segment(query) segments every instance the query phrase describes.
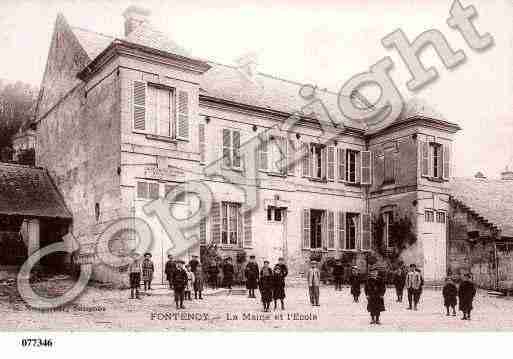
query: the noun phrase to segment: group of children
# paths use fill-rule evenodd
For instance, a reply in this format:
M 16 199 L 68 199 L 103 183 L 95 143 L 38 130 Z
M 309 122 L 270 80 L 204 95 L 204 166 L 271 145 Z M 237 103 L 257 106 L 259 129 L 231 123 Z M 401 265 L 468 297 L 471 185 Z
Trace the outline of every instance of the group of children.
M 177 309 L 185 309 L 183 304 L 184 300 L 192 300 L 192 291 L 194 291 L 194 299 L 202 300 L 203 299 L 202 295 L 204 283 L 204 275 L 201 263 L 199 261 L 196 255 L 193 255 L 188 264 L 181 260 L 173 260 L 172 256 L 168 254 L 168 260 L 165 267 L 166 276 L 169 283 L 169 288 L 173 290 Z
M 476 287 L 472 281 L 471 274 L 467 273 L 461 282 L 458 287 L 451 277 L 447 277 L 442 292 L 444 300 L 444 305 L 446 309 L 446 315 L 450 317 L 450 309 L 452 309 L 452 315 L 456 317 L 456 306 L 459 300 L 459 309 L 463 314 L 462 320 L 471 320 L 471 312 L 473 308 L 473 302 L 476 292 Z
M 274 299 L 274 308 L 276 311 L 278 299 L 280 301 L 281 309 L 285 309 L 284 303 L 285 295 L 285 279 L 288 274 L 288 269 L 283 258 L 279 258 L 278 263 L 271 269 L 269 261 L 265 259 L 262 269 L 259 271 L 258 265 L 255 260 L 255 256 L 251 255 L 247 264 L 244 272 L 246 280 L 246 287 L 249 292 L 248 298 L 256 298 L 255 293 L 257 286 L 260 290 L 264 313 L 270 311 L 270 304 Z

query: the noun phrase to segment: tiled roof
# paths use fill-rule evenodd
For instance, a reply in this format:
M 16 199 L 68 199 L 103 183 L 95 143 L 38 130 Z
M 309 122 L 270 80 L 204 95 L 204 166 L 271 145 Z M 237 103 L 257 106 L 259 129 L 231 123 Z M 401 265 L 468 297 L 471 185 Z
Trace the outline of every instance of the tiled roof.
M 104 50 L 110 45 L 115 38 L 110 36 L 94 32 L 80 28 L 76 27 L 70 27 L 73 33 L 91 60 L 95 58 Z
M 12 164 L 0 163 L 0 214 L 7 215 L 18 215 L 35 217 L 71 219 L 71 215 L 67 208 L 60 194 L 52 182 L 48 174 L 44 169 Z
M 170 39 L 162 32 L 156 29 L 149 24 L 142 24 L 136 28 L 136 29 L 126 36 L 124 40 L 130 42 L 145 46 L 167 52 L 186 57 L 190 57 L 190 54 L 183 48 Z
M 454 178 L 451 182 L 451 193 L 453 198 L 461 202 L 478 214 L 501 230 L 503 236 L 509 237 L 513 237 L 513 181 L 493 179 L 461 178 Z

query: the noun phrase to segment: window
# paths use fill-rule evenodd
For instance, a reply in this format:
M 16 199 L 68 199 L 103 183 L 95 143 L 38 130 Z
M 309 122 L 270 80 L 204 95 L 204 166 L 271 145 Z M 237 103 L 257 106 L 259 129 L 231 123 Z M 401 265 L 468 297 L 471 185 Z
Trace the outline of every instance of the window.
M 270 140 L 267 146 L 268 152 L 268 158 L 270 162 L 268 168 L 269 172 L 284 175 L 286 175 L 287 153 L 287 143 L 285 137 L 275 136 L 270 136 Z
M 100 205 L 99 203 L 95 203 L 95 218 L 96 222 L 99 222 L 101 213 L 100 210 Z
M 438 223 L 445 224 L 446 222 L 446 216 L 445 212 L 441 211 L 438 211 L 436 214 L 436 222 Z
M 395 181 L 394 154 L 392 150 L 385 150 L 384 153 L 384 183 L 394 183 Z
M 227 129 L 223 129 L 222 134 L 223 150 L 223 166 L 226 168 L 237 169 L 241 169 L 241 164 L 240 147 L 241 139 L 239 131 Z
M 139 181 L 141 182 L 137 182 L 137 197 L 141 199 L 158 199 L 159 197 L 159 184 L 157 183 L 145 182 Z
M 383 243 L 385 243 L 386 247 L 387 248 L 391 248 L 395 245 L 392 243 L 392 239 L 390 236 L 390 227 L 393 222 L 393 212 L 391 211 L 387 211 L 389 212 L 384 212 L 382 216 L 383 216 L 384 227 L 383 230 Z
M 346 242 L 345 249 L 349 250 L 353 250 L 357 249 L 357 242 L 359 223 L 359 214 L 355 213 L 346 213 Z
M 286 209 L 284 208 L 272 206 L 268 206 L 267 209 L 267 220 L 270 222 L 282 222 L 283 216 L 283 211 Z
M 352 183 L 356 183 L 357 181 L 357 159 L 358 151 L 348 150 L 346 150 L 346 181 Z
M 324 165 L 323 156 L 323 148 L 321 145 L 315 144 L 311 144 L 310 148 L 312 161 L 312 174 L 311 172 L 312 177 L 318 179 L 322 179 L 323 177 L 323 169 Z
M 432 160 L 431 163 L 432 163 L 431 174 L 432 172 L 432 177 L 437 178 L 441 178 L 442 176 L 442 167 L 441 150 L 441 146 L 438 144 L 430 144 L 430 156 Z
M 425 213 L 425 222 L 434 222 L 434 211 L 432 210 L 426 210 Z
M 440 144 L 440 143 L 420 141 L 421 149 L 421 172 L 422 176 L 430 178 L 449 180 L 450 164 L 450 146 Z
M 237 245 L 239 242 L 239 233 L 241 233 L 242 226 L 242 222 L 240 212 L 240 204 L 236 203 L 222 202 L 221 205 L 221 244 L 228 245 Z

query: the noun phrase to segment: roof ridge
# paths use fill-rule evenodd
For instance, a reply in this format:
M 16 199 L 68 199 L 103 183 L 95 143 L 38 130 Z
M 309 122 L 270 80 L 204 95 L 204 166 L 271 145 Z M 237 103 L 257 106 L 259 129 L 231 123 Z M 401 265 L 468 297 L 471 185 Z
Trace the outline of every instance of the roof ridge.
M 78 26 L 71 26 L 70 24 L 70 28 L 88 32 L 91 33 L 103 36 L 104 37 L 109 38 L 114 40 L 118 38 L 117 37 L 112 35 L 105 34 L 97 31 L 92 30 Z

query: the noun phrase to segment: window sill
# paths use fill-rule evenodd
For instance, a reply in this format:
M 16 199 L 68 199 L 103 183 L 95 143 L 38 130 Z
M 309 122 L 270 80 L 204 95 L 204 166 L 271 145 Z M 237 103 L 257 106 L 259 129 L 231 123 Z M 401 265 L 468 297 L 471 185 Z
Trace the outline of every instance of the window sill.
M 361 186 L 361 183 L 359 182 L 351 182 L 345 181 L 344 183 L 349 186 L 352 186 L 357 187 Z
M 155 140 L 170 143 L 176 144 L 178 142 L 176 139 L 169 137 L 157 135 L 151 134 L 146 134 L 145 137 L 150 140 Z
M 317 178 L 312 177 L 308 178 L 313 182 L 325 183 L 329 182 L 324 178 Z
M 382 186 L 393 185 L 395 184 L 395 180 L 385 180 L 384 182 L 383 180 Z
M 268 176 L 275 177 L 285 178 L 288 176 L 286 175 L 281 173 L 273 172 L 264 171 Z
M 449 180 L 444 180 L 444 179 L 437 177 L 423 176 L 423 178 L 425 178 L 430 181 L 440 183 L 446 182 Z

